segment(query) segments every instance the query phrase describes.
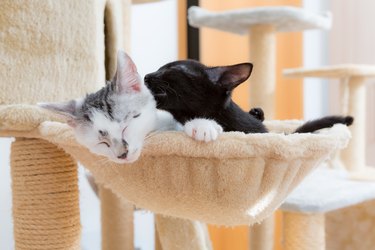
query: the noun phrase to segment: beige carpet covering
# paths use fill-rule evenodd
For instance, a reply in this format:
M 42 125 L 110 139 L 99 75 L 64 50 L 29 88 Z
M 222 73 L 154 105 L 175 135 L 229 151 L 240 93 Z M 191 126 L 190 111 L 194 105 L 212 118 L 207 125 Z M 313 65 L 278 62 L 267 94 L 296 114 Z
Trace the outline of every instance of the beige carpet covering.
M 141 207 L 160 214 L 198 220 L 212 224 L 229 225 L 251 224 L 262 220 L 271 214 L 302 179 L 323 160 L 336 150 L 345 146 L 350 138 L 350 132 L 345 126 L 337 125 L 318 134 L 296 134 L 286 135 L 277 133 L 261 134 L 245 134 L 237 132 L 224 133 L 215 143 L 199 143 L 179 132 L 154 133 L 147 141 L 140 160 L 131 165 L 121 165 L 110 162 L 106 159 L 92 154 L 86 149 L 76 143 L 72 130 L 64 123 L 47 121 L 52 117 L 47 112 L 33 106 L 12 105 L 0 108 L 0 135 L 42 138 L 62 148 L 90 170 L 98 182 L 102 183 L 119 196 Z M 275 121 L 267 123 L 271 127 L 281 127 L 290 131 L 297 126 L 298 122 L 287 122 Z M 17 132 L 14 128 L 21 128 Z

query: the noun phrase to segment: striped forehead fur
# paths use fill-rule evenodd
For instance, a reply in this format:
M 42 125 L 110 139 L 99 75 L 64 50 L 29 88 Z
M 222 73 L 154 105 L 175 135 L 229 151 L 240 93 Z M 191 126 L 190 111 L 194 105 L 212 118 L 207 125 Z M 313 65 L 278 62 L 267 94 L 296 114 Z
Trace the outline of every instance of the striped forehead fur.
M 136 112 L 143 107 L 149 103 L 154 103 L 153 96 L 149 93 L 148 89 L 144 89 L 137 93 L 122 93 L 120 94 L 116 91 L 114 82 L 110 82 L 100 90 L 94 93 L 87 95 L 83 102 L 81 110 L 81 114 L 79 116 L 88 121 L 90 121 L 90 117 L 94 110 L 100 112 L 111 120 L 121 120 L 129 114 Z

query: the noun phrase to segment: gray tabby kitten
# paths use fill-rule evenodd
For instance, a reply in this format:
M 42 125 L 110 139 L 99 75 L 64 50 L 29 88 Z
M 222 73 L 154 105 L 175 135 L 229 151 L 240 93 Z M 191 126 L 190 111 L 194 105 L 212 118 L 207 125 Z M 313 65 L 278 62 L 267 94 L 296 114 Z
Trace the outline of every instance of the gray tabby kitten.
M 66 118 L 68 124 L 73 128 L 77 141 L 88 148 L 92 153 L 104 156 L 113 161 L 119 163 L 130 163 L 135 161 L 139 158 L 145 138 L 150 132 L 157 130 L 173 130 L 180 129 L 181 125 L 175 121 L 170 113 L 156 109 L 156 103 L 149 89 L 144 85 L 143 80 L 138 73 L 135 65 L 131 58 L 123 51 L 119 51 L 117 58 L 117 70 L 113 80 L 107 83 L 105 87 L 94 93 L 90 94 L 83 98 L 76 99 L 60 103 L 44 103 L 38 104 L 42 107 L 60 114 Z M 222 131 L 220 127 L 214 121 L 209 121 L 193 120 L 185 124 L 185 129 L 186 133 L 198 140 L 205 141 L 215 140 Z

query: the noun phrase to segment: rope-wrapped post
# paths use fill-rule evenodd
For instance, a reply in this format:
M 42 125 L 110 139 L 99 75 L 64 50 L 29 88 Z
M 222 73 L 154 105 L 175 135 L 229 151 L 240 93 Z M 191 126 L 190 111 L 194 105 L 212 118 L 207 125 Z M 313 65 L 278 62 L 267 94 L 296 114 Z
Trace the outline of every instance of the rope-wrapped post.
M 286 250 L 325 250 L 325 214 L 307 214 L 291 212 L 284 212 L 283 216 L 284 223 L 283 227 L 284 239 L 285 243 L 284 248 Z
M 12 143 L 11 152 L 11 168 L 13 199 L 13 208 L 14 230 L 15 246 L 17 250 L 47 250 L 56 249 L 67 250 L 80 249 L 80 233 L 81 229 L 80 222 L 79 200 L 77 166 L 71 157 L 62 150 L 52 144 L 40 139 L 30 139 L 18 138 Z
M 102 235 L 102 250 L 134 250 L 134 237 L 133 216 L 134 206 L 118 197 L 110 190 L 100 185 L 99 194 L 101 202 L 101 213 Z

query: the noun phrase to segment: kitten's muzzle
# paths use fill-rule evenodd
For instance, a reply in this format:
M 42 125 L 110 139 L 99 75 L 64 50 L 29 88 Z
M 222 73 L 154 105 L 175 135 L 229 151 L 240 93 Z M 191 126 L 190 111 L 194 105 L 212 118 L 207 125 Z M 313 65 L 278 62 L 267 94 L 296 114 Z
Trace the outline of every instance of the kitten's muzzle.
M 144 77 L 144 81 L 147 87 L 151 90 L 152 94 L 156 97 L 166 97 L 167 95 L 162 85 L 153 74 L 154 73 L 149 73 L 151 74 L 148 74 Z
M 146 84 L 149 83 L 150 83 L 151 79 L 152 78 L 150 74 L 147 74 L 146 76 L 145 74 L 144 81 Z
M 117 157 L 119 159 L 126 159 L 128 154 L 128 151 L 125 152 Z
M 124 148 L 124 152 L 123 152 L 119 155 L 116 157 L 119 159 L 126 159 L 128 154 L 128 144 L 123 138 L 122 143 L 122 144 Z

